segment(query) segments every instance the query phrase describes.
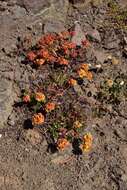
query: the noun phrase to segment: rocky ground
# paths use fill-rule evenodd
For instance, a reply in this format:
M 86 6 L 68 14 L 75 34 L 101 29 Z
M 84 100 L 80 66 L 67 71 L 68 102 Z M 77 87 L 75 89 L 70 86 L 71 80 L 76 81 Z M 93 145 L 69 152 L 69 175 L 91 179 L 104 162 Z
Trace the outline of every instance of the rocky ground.
M 0 80 L 0 169 L 0 189 L 3 190 L 57 190 L 94 190 L 127 190 L 127 96 L 127 73 L 127 0 L 111 0 L 107 1 L 99 0 L 58 0 L 49 0 L 45 1 L 41 0 L 0 0 Z M 20 100 L 21 89 L 30 89 L 30 84 L 31 76 L 35 76 L 35 71 L 28 65 L 21 64 L 22 60 L 21 51 L 25 51 L 40 38 L 42 34 L 50 32 L 60 32 L 72 27 L 80 34 L 76 39 L 77 44 L 84 35 L 90 40 L 91 46 L 88 50 L 84 61 L 92 65 L 94 78 L 92 83 L 88 84 L 85 90 L 81 87 L 74 89 L 75 93 L 80 97 L 80 93 L 85 93 L 86 97 L 88 103 L 83 111 L 88 116 L 85 125 L 85 130 L 92 133 L 94 140 L 91 152 L 81 155 L 75 155 L 71 152 L 53 153 L 47 150 L 47 142 L 40 128 L 35 130 L 30 129 L 26 130 L 27 126 L 24 127 L 24 122 L 27 117 L 22 108 L 13 105 Z M 120 84 L 124 86 L 116 96 L 115 102 L 112 97 L 107 100 L 107 94 L 102 101 L 94 98 L 97 93 L 97 86 L 106 79 L 112 78 L 115 79 L 116 77 L 120 79 Z M 36 78 L 34 82 L 35 86 L 39 79 L 44 80 L 43 76 L 39 75 L 40 78 Z M 101 103 L 99 109 L 97 102 Z M 113 101 L 107 103 L 109 99 Z M 116 98 L 119 104 L 116 104 Z

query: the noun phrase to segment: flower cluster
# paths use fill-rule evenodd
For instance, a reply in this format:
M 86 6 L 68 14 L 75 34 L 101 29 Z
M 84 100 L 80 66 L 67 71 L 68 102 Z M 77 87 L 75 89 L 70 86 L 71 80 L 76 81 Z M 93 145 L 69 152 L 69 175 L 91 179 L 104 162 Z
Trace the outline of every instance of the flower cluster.
M 87 64 L 82 64 L 78 70 L 77 72 L 80 78 L 84 78 L 85 76 L 88 80 L 92 80 L 93 77 L 91 72 L 89 70 L 89 65 Z
M 27 57 L 28 60 L 33 62 L 35 65 L 40 66 L 47 62 L 52 63 L 56 63 L 58 64 L 67 66 L 69 64 L 69 60 L 71 57 L 73 58 L 77 56 L 78 55 L 76 49 L 76 44 L 72 42 L 71 41 L 72 32 L 65 31 L 58 34 L 48 34 L 44 36 L 38 41 L 37 46 L 36 44 L 37 49 L 32 51 L 28 52 Z
M 91 134 L 89 133 L 87 133 L 87 134 L 83 136 L 83 140 L 81 141 L 83 141 L 81 145 L 81 148 L 83 152 L 87 152 L 91 150 L 93 138 Z
M 80 129 L 82 127 L 82 123 L 77 120 L 77 122 L 76 120 L 73 124 L 73 127 L 76 129 Z
M 31 95 L 27 95 L 29 94 L 24 95 L 22 99 L 24 103 L 31 103 L 32 106 L 37 106 L 37 109 L 41 110 L 39 109 L 42 107 L 46 108 L 45 109 L 45 112 L 50 112 L 54 110 L 55 110 L 56 104 L 53 102 L 49 102 L 44 105 L 42 105 L 46 102 L 46 98 L 44 94 L 45 93 L 39 92 L 37 92 Z M 35 125 L 40 125 L 44 123 L 45 118 L 43 114 L 41 113 L 36 113 L 38 114 L 34 114 L 32 118 L 32 123 L 33 127 Z M 38 106 L 39 104 L 39 108 Z
M 69 87 L 78 85 L 79 78 L 86 78 L 91 81 L 93 77 L 88 64 L 81 64 L 78 58 L 82 57 L 86 51 L 86 47 L 90 46 L 90 44 L 87 40 L 83 41 L 80 47 L 76 45 L 76 44 L 72 42 L 72 36 L 75 35 L 75 32 L 64 31 L 57 34 L 56 33 L 52 33 L 42 36 L 35 46 L 28 52 L 26 58 L 28 63 L 35 65 L 38 69 L 45 64 L 49 64 L 50 69 L 54 69 L 53 72 L 57 71 L 62 69 L 62 77 L 64 72 L 66 72 L 66 82 L 64 83 L 63 78 L 58 77 L 58 81 L 62 80 L 62 89 L 64 84 L 66 89 L 66 83 Z M 65 121 L 65 124 L 62 120 L 55 123 L 50 123 L 47 127 L 47 131 L 49 131 L 54 140 L 54 142 L 58 150 L 63 150 L 68 147 L 75 139 L 81 140 L 80 130 L 83 128 L 83 122 L 79 118 L 81 117 L 74 117 L 75 113 L 71 113 L 70 116 L 73 118 L 68 118 L 69 122 Z M 52 111 L 56 109 L 56 104 L 51 101 L 47 101 L 47 97 L 48 95 L 40 91 L 38 91 L 34 93 L 25 93 L 22 98 L 23 103 L 29 106 L 33 112 L 31 120 L 32 120 L 32 126 L 36 126 L 48 123 L 47 122 L 48 118 L 58 114 Z M 92 143 L 92 137 L 90 134 L 86 134 L 82 140 L 81 147 L 82 151 L 86 151 L 90 150 Z M 53 95 L 55 97 L 55 102 L 57 101 L 57 96 L 50 94 L 51 100 Z M 56 90 L 60 86 L 55 82 Z M 57 103 L 57 106 L 59 110 L 59 103 Z M 59 117 L 62 118 L 62 116 Z M 53 79 L 54 80 L 55 76 Z

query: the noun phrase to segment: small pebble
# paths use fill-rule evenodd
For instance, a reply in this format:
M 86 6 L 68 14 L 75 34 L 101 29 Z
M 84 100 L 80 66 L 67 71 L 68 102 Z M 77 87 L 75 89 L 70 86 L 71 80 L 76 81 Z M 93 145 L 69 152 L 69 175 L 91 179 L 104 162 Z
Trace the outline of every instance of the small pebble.
M 112 56 L 110 54 L 107 58 L 108 60 L 112 60 Z
M 120 84 L 121 86 L 124 85 L 124 81 L 121 81 Z
M 99 64 L 95 66 L 97 67 L 95 68 L 101 68 L 101 65 Z

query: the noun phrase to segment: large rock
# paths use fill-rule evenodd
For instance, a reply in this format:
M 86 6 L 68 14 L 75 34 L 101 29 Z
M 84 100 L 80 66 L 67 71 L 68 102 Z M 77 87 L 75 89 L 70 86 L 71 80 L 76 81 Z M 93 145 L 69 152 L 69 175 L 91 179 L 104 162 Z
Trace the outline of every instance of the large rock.
M 66 21 L 67 14 L 68 10 L 69 4 L 68 0 L 58 0 L 60 1 L 56 0 L 51 0 L 51 5 L 49 9 L 47 14 L 43 15 L 45 16 L 43 17 L 51 21 L 52 20 L 54 20 L 64 22 Z
M 86 39 L 85 33 L 83 31 L 79 23 L 77 22 L 75 22 L 74 29 L 73 30 L 75 34 L 72 38 L 72 42 L 75 43 L 75 44 L 80 46 L 82 43 L 82 41 L 85 41 Z
M 62 31 L 65 31 L 65 28 L 62 22 L 54 20 L 50 20 L 52 21 L 46 21 L 44 27 L 44 33 L 52 33 L 53 32 L 58 33 Z
M 43 9 L 44 9 L 50 6 L 50 0 L 17 0 L 17 4 L 21 6 L 22 7 L 23 7 L 28 11 L 32 11 L 30 12 L 36 13 L 42 10 Z
M 7 119 L 10 114 L 12 110 L 12 108 L 14 97 L 12 88 L 12 84 L 11 82 L 4 79 L 1 79 L 0 82 L 0 127 L 3 127 L 7 120 Z
M 97 31 L 99 30 L 94 29 L 90 29 L 92 30 L 88 31 L 88 35 L 92 40 L 97 42 L 101 42 L 101 37 L 99 32 Z

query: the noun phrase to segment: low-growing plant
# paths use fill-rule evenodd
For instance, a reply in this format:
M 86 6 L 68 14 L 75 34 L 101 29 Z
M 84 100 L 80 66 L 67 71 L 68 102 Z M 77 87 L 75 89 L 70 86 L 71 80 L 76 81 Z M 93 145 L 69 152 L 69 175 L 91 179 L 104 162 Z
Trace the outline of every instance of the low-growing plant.
M 127 98 L 127 85 L 126 80 L 127 82 L 126 76 L 122 74 L 120 74 L 113 79 L 108 79 L 102 82 L 100 86 L 100 91 L 98 92 L 97 99 L 102 102 L 109 104 L 113 104 L 116 105 L 120 103 L 124 98 Z
M 71 41 L 72 35 L 74 35 L 74 32 L 65 31 L 58 34 L 54 33 L 42 36 L 35 46 L 30 49 L 26 54 L 25 64 L 30 64 L 33 68 L 37 70 L 37 71 L 47 64 L 50 69 L 49 75 L 48 82 L 45 81 L 46 88 L 52 89 L 53 94 L 57 94 L 51 98 L 52 96 L 47 94 L 42 90 L 33 90 L 33 92 L 24 92 L 22 95 L 22 100 L 25 106 L 28 106 L 33 115 L 31 119 L 33 127 L 37 127 L 40 126 L 45 128 L 47 126 L 47 131 L 53 139 L 55 145 L 58 150 L 63 150 L 71 145 L 75 139 L 79 139 L 81 145 L 80 150 L 85 151 L 90 151 L 92 144 L 92 136 L 89 134 L 83 137 L 82 136 L 82 130 L 84 126 L 84 123 L 76 117 L 68 118 L 75 113 L 68 112 L 64 111 L 67 114 L 63 114 L 63 119 L 66 121 L 62 122 L 61 117 L 62 119 L 62 115 L 58 118 L 55 118 L 55 115 L 59 112 L 59 104 L 61 104 L 56 97 L 63 97 L 64 95 L 63 91 L 67 91 L 77 85 L 79 85 L 77 81 L 79 78 L 88 80 L 92 80 L 93 76 L 88 65 L 88 64 L 76 61 L 85 53 L 86 49 L 89 45 L 89 43 L 87 40 L 83 41 L 80 47 Z M 50 120 L 50 118 L 54 118 L 51 122 L 46 125 L 47 119 Z M 63 92 L 61 93 L 57 93 L 60 88 Z M 42 89 L 41 86 L 38 88 Z M 56 87 L 57 90 L 53 89 Z M 51 83 L 49 82 L 51 78 Z M 62 105 L 64 109 L 64 104 Z
M 120 7 L 116 2 L 111 0 L 109 3 L 109 13 L 112 19 L 112 21 L 115 27 L 125 29 L 127 29 L 127 7 L 123 9 L 124 8 L 120 8 Z

